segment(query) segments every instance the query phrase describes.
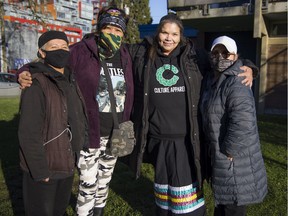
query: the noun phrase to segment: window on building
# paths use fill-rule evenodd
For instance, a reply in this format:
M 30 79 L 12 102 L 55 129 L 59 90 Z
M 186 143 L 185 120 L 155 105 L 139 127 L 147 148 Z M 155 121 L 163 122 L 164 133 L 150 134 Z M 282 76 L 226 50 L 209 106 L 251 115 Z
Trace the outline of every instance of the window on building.
M 57 12 L 57 18 L 60 18 L 65 19 L 65 13 L 61 12 Z

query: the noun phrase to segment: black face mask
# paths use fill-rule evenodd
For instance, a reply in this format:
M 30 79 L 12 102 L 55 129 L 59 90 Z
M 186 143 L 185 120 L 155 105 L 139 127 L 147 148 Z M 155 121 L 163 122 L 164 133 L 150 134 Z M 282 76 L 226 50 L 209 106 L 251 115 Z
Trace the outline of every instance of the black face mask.
M 222 72 L 228 68 L 235 63 L 233 62 L 235 61 L 227 59 L 223 58 L 224 57 L 220 54 L 218 57 L 214 57 L 214 59 L 212 56 L 212 62 L 215 70 L 219 71 L 217 72 Z
M 70 54 L 70 52 L 66 50 L 60 49 L 52 51 L 41 50 L 46 53 L 44 60 L 47 64 L 54 66 L 56 68 L 64 68 L 66 65 L 68 61 Z

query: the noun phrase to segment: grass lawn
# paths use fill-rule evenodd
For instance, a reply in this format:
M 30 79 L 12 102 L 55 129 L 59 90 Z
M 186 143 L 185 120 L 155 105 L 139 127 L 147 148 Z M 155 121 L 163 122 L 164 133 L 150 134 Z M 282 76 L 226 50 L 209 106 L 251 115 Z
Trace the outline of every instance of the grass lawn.
M 287 216 L 287 116 L 276 116 L 266 115 L 264 116 L 259 116 L 258 123 L 263 154 L 268 176 L 268 194 L 263 203 L 255 205 L 249 206 L 247 216 Z M 19 168 L 17 128 L 18 120 L 18 110 L 19 98 L 0 98 L 0 129 L 1 133 L 0 140 L 0 216 L 17 216 L 24 215 L 22 199 L 21 172 Z M 132 174 L 129 169 L 122 163 L 118 161 L 115 170 L 111 184 L 107 206 L 105 209 L 105 215 L 110 216 L 117 216 L 121 215 L 126 216 L 150 216 L 154 215 L 153 180 L 153 168 L 148 164 L 142 165 L 142 171 L 143 175 L 137 180 L 134 179 Z M 205 183 L 204 187 L 208 216 L 213 216 L 213 197 L 209 186 Z M 67 210 L 67 215 L 75 215 L 74 210 L 76 201 L 78 178 L 77 172 L 75 174 L 75 180 L 70 205 Z

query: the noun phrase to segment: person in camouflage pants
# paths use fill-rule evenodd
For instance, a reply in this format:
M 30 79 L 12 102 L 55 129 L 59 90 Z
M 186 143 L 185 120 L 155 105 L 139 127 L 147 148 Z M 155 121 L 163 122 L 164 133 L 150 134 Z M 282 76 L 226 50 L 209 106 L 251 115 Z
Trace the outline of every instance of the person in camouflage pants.
M 106 201 L 108 196 L 109 184 L 111 180 L 117 158 L 107 154 L 107 144 L 109 140 L 108 137 L 101 137 L 100 148 L 90 149 L 87 151 L 81 151 L 81 155 L 78 164 L 80 178 L 79 191 L 77 205 L 76 209 L 78 215 L 93 215 L 93 212 L 100 211 L 105 207 Z
M 112 156 L 109 147 L 109 138 L 113 130 L 113 120 L 110 100 L 108 92 L 109 90 L 101 61 L 105 60 L 111 80 L 114 95 L 118 97 L 120 103 L 117 103 L 116 110 L 119 124 L 130 119 L 134 96 L 134 92 L 132 68 L 132 61 L 128 52 L 128 48 L 122 43 L 126 29 L 128 19 L 123 10 L 113 7 L 104 8 L 99 12 L 97 26 L 97 32 L 87 35 L 79 42 L 72 45 L 70 50 L 72 57 L 70 64 L 79 75 L 76 77 L 85 100 L 88 112 L 89 132 L 89 145 L 81 151 L 78 163 L 79 172 L 80 176 L 78 198 L 76 207 L 77 215 L 82 216 L 97 216 L 103 215 L 109 190 L 109 186 L 117 159 L 117 157 Z M 117 87 L 121 83 L 123 86 L 123 94 L 118 94 Z

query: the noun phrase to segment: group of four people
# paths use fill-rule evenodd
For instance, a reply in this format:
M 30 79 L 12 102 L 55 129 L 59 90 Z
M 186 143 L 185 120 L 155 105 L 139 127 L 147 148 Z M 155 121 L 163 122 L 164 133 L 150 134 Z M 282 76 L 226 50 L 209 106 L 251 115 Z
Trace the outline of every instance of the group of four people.
M 213 44 L 210 57 L 195 49 L 193 42 L 183 36 L 183 26 L 181 20 L 174 14 L 166 15 L 161 19 L 155 36 L 146 38 L 139 44 L 123 44 L 128 18 L 123 11 L 115 7 L 103 8 L 98 17 L 98 31 L 85 36 L 81 41 L 68 47 L 68 40 L 64 32 L 52 31 L 45 32 L 38 40 L 38 60 L 23 67 L 18 71 L 19 81 L 24 89 L 21 98 L 20 111 L 19 136 L 21 163 L 24 172 L 23 185 L 25 209 L 27 215 L 63 215 L 68 204 L 73 181 L 74 163 L 78 167 L 80 179 L 76 209 L 77 215 L 103 215 L 110 183 L 117 158 L 109 154 L 109 138 L 113 129 L 113 120 L 107 83 L 101 61 L 105 60 L 113 86 L 115 97 L 119 99 L 117 106 L 117 115 L 120 123 L 130 119 L 134 122 L 135 134 L 137 143 L 132 154 L 126 160 L 138 178 L 143 160 L 149 161 L 155 168 L 154 190 L 156 207 L 156 215 L 166 215 L 201 216 L 206 214 L 202 185 L 204 179 L 211 179 L 215 200 L 215 215 L 245 215 L 247 204 L 261 202 L 267 192 L 266 174 L 260 148 L 253 95 L 250 87 L 252 80 L 252 67 L 257 73 L 257 69 L 252 62 L 238 59 L 236 42 L 232 39 L 225 36 L 216 39 Z M 120 85 L 122 94 L 118 95 Z

